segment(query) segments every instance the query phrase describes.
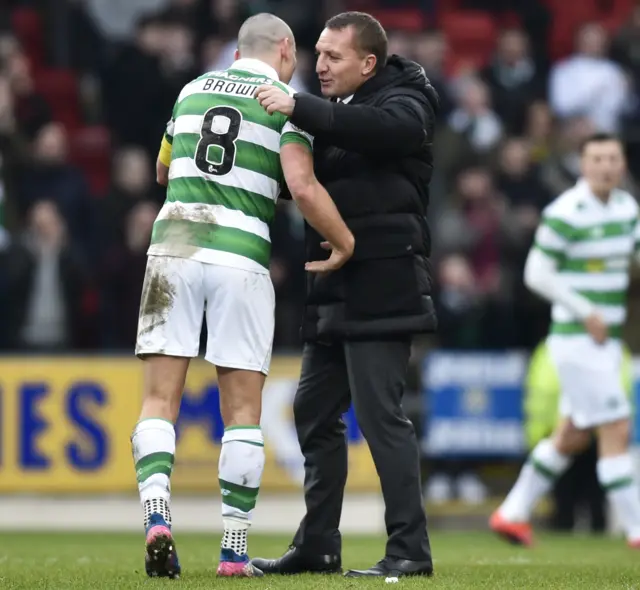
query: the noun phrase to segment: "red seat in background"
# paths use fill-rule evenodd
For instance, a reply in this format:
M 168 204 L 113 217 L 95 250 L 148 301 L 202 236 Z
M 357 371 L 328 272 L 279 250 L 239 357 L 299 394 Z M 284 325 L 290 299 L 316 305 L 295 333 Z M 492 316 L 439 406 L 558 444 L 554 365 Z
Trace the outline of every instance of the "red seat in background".
M 95 197 L 102 198 L 110 187 L 111 167 L 110 157 L 111 151 L 111 136 L 109 130 L 103 126 L 96 125 L 79 128 L 70 135 L 70 158 L 72 162 L 84 171 L 90 186 L 91 194 Z
M 62 123 L 70 132 L 81 126 L 81 118 L 78 80 L 76 75 L 72 70 L 62 69 L 45 69 L 38 72 L 35 77 L 36 90 L 43 95 L 51 107 L 54 119 Z
M 34 72 L 44 67 L 45 46 L 43 24 L 40 16 L 36 10 L 29 8 L 17 8 L 11 14 L 11 21 L 12 31 L 28 57 L 33 68 Z
M 440 27 L 447 37 L 451 55 L 455 57 L 455 61 L 470 61 L 480 66 L 486 64 L 489 60 L 495 47 L 498 31 L 498 27 L 495 21 L 489 13 L 478 11 L 457 11 L 443 14 L 440 19 Z

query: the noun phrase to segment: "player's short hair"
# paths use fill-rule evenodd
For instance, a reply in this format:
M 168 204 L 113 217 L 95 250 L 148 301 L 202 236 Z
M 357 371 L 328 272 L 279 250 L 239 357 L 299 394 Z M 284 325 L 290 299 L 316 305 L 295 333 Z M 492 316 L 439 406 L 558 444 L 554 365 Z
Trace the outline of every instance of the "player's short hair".
M 604 132 L 599 132 L 590 135 L 585 139 L 583 141 L 580 147 L 580 155 L 584 154 L 585 151 L 588 146 L 594 143 L 598 143 L 615 142 L 619 144 L 621 148 L 624 148 L 622 140 L 616 134 Z
M 289 38 L 293 44 L 295 41 L 294 36 L 290 27 L 281 18 L 269 13 L 259 13 L 247 19 L 242 25 L 238 34 L 238 48 L 240 55 L 257 56 L 272 51 L 277 44 L 284 39 Z
M 355 41 L 360 52 L 375 55 L 376 59 L 375 71 L 377 71 L 386 65 L 388 54 L 388 41 L 386 33 L 379 21 L 369 14 L 355 11 L 341 13 L 333 17 L 326 22 L 325 27 L 330 30 L 342 30 L 349 27 L 353 28 Z

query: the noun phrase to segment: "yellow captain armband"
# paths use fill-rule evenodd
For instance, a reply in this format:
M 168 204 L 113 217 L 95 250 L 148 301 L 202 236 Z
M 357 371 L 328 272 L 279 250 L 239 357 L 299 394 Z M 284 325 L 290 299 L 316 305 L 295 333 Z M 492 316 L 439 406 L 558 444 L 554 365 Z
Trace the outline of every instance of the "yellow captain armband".
M 171 156 L 172 146 L 167 140 L 164 136 L 161 143 L 160 150 L 158 156 L 159 161 L 165 166 L 169 167 L 171 162 Z

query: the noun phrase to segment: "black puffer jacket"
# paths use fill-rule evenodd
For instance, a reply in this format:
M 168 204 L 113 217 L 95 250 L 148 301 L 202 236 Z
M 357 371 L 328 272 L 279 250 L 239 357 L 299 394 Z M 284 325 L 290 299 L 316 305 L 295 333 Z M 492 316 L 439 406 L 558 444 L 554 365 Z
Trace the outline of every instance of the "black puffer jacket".
M 361 86 L 348 104 L 336 103 L 306 94 L 297 94 L 292 123 L 315 136 L 315 165 L 317 178 L 327 189 L 354 235 L 356 244 L 353 258 L 339 271 L 323 276 L 309 275 L 307 281 L 307 297 L 303 329 L 304 341 L 320 341 L 385 338 L 435 331 L 436 321 L 431 295 L 431 278 L 429 269 L 430 237 L 425 217 L 429 198 L 428 188 L 433 168 L 431 145 L 438 102 L 436 93 L 418 64 L 392 55 L 383 69 Z M 322 259 L 327 256 L 320 246 L 322 239 L 312 228 L 307 227 L 306 252 L 308 261 Z

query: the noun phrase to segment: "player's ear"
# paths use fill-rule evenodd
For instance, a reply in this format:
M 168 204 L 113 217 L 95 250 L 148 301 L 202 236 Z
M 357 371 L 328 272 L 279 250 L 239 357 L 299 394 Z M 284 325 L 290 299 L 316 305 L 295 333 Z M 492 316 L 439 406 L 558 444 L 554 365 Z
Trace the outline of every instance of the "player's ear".
M 292 44 L 290 38 L 284 38 L 281 42 L 280 46 L 281 56 L 284 61 L 290 59 L 292 51 Z
M 236 49 L 234 53 L 234 60 L 236 60 L 240 59 L 240 53 L 238 49 Z

